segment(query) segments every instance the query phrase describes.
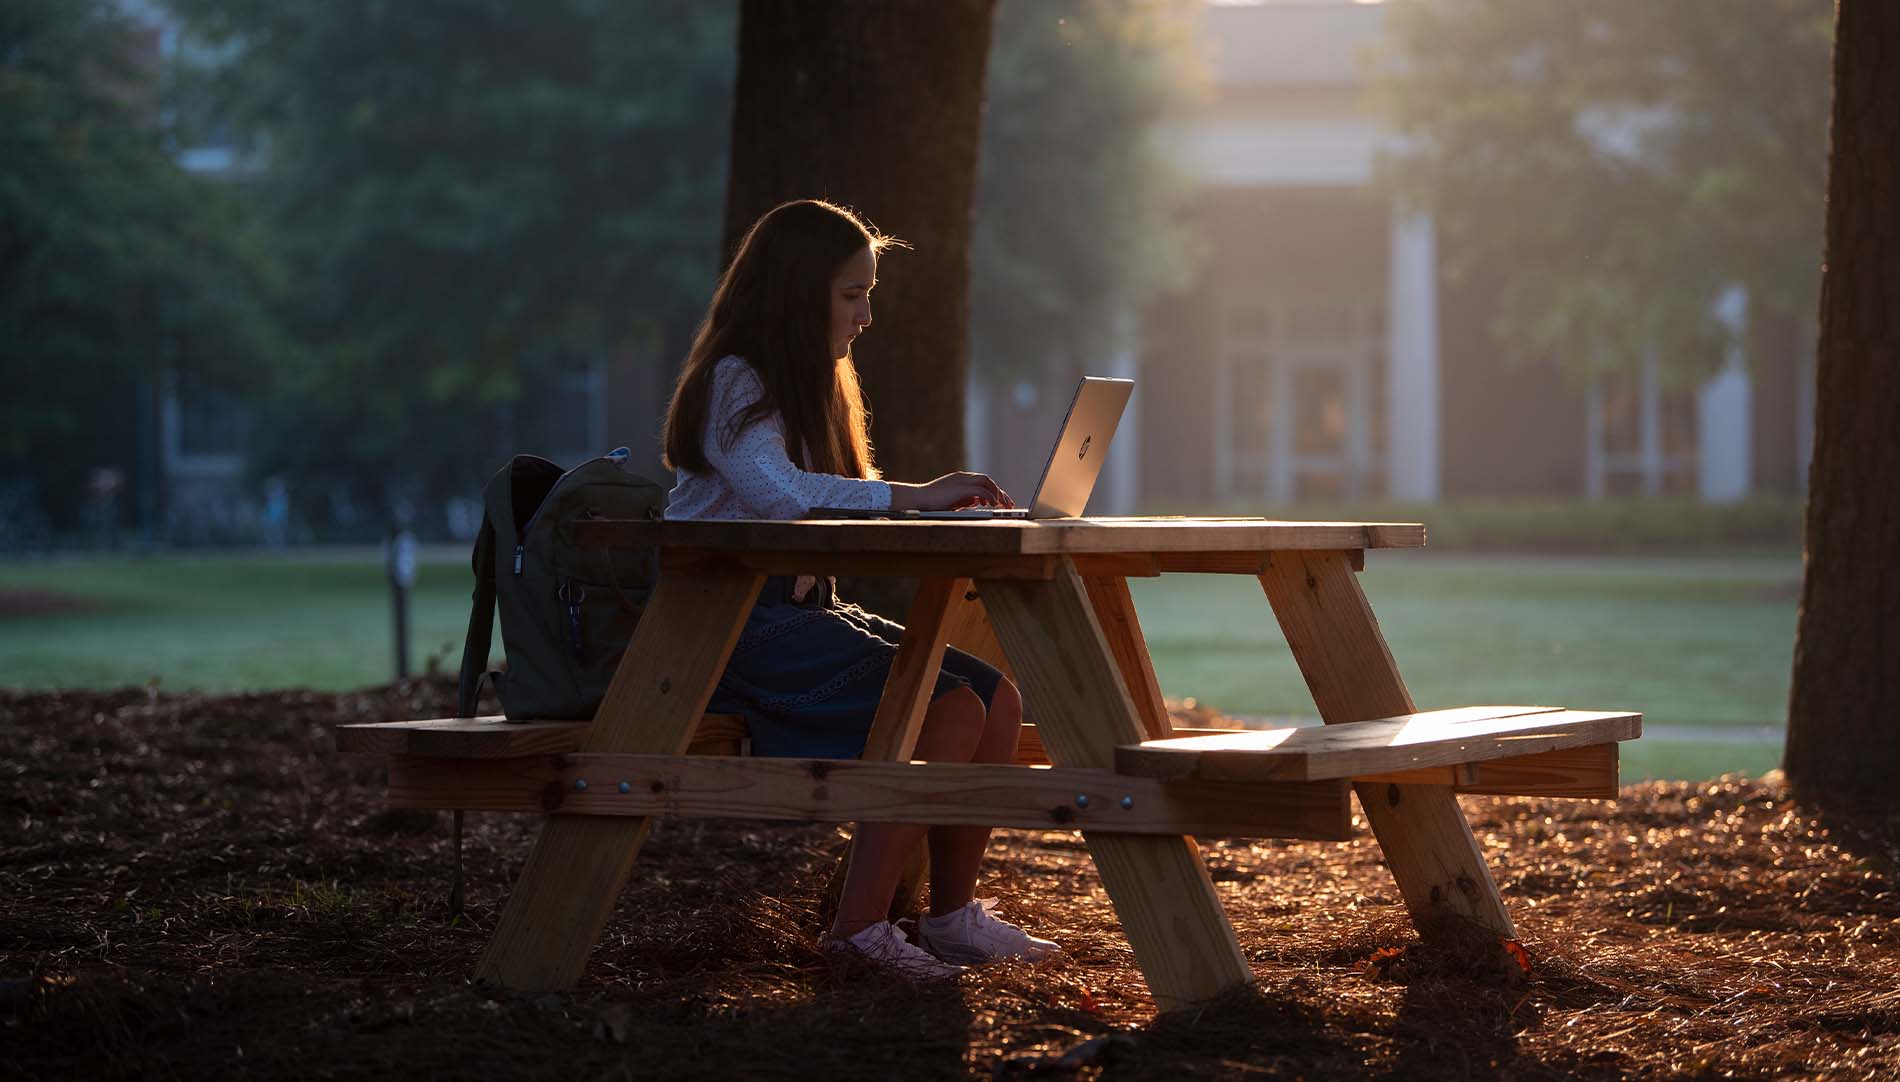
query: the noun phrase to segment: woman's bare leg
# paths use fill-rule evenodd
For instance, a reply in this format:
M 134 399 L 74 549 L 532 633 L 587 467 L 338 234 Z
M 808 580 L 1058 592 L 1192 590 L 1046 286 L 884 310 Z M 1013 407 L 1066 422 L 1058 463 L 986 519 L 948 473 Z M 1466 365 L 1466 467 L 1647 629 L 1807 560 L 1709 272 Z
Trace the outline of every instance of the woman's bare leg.
M 918 824 L 862 823 L 856 833 L 837 912 L 830 934 L 834 938 L 847 938 L 886 918 L 906 860 L 931 828 Z M 916 758 L 941 762 L 966 762 L 989 738 L 983 702 L 972 689 L 962 688 L 933 700 L 927 709 L 914 754 Z M 933 897 L 937 877 L 933 871 Z
M 973 899 L 980 866 L 992 829 L 985 826 L 937 826 L 929 829 L 931 916 L 943 916 L 962 908 Z M 1005 677 L 994 692 L 982 734 L 969 761 L 981 763 L 1013 763 L 1016 758 L 1022 718 L 1022 702 L 1017 687 Z

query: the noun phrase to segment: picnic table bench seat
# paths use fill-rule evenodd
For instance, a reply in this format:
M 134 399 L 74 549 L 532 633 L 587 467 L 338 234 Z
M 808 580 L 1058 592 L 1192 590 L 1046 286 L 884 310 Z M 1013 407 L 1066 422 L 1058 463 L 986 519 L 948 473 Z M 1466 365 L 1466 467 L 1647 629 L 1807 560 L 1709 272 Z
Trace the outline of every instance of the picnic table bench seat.
M 1141 777 L 1263 783 L 1345 779 L 1394 783 L 1449 784 L 1460 792 L 1614 798 L 1617 794 L 1617 742 L 1641 736 L 1641 713 L 1580 711 L 1546 706 L 1480 706 L 1432 711 L 1341 724 L 1181 735 L 1117 747 L 1116 771 Z
M 509 722 L 504 716 L 490 716 L 344 724 L 335 726 L 336 750 L 345 753 L 487 759 L 564 753 L 578 750 L 591 721 L 535 721 Z M 706 714 L 701 717 L 686 753 L 690 754 L 737 755 L 748 751 L 749 730 L 742 715 Z
M 1641 714 L 1579 711 L 1545 706 L 1487 706 L 1443 710 L 1336 725 L 1251 729 L 1178 728 L 1173 737 L 1117 747 L 1114 770 L 1122 775 L 1160 780 L 1238 783 L 1376 782 L 1449 785 L 1461 793 L 1612 799 L 1619 783 L 1616 742 L 1640 736 Z M 337 725 L 338 751 L 390 756 L 389 798 L 397 806 L 466 810 L 546 810 L 546 781 L 571 774 L 589 760 L 579 753 L 590 722 L 565 721 L 508 722 L 499 716 Z M 704 714 L 685 752 L 691 756 L 739 756 L 749 753 L 747 726 L 740 715 Z M 1018 745 L 1017 766 L 1046 766 L 1050 762 L 1035 725 L 1026 723 Z M 822 809 L 798 804 L 780 818 L 822 813 Z

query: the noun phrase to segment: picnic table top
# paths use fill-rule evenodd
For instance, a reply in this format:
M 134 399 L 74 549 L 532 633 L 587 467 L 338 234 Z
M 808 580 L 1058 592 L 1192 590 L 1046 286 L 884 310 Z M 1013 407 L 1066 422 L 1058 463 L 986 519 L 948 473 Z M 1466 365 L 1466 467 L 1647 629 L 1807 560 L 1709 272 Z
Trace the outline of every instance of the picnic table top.
M 1039 556 L 1181 552 L 1204 553 L 1423 547 L 1426 529 L 1419 523 L 1321 522 L 1267 520 L 1259 518 L 1103 517 L 1047 520 L 730 520 L 708 521 L 581 520 L 567 525 L 576 544 L 588 547 L 668 547 L 773 552 L 834 552 L 929 555 Z

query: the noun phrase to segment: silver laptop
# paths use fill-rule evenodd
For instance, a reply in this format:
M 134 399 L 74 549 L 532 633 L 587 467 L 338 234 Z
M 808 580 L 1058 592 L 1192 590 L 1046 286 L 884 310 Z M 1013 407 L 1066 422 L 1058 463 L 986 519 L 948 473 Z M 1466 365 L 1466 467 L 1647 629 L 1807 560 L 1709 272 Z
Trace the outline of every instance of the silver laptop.
M 1034 495 L 1027 507 L 895 512 L 826 508 L 813 508 L 808 518 L 890 518 L 936 520 L 1032 519 L 1075 518 L 1083 514 L 1117 426 L 1134 388 L 1133 380 L 1090 376 L 1080 379 Z

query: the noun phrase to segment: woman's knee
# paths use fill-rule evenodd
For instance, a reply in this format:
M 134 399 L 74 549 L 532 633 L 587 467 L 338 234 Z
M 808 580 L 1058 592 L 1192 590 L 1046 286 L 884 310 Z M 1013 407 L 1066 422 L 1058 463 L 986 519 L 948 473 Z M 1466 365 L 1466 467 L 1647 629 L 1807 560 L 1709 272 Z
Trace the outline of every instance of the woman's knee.
M 992 725 L 1018 725 L 1022 721 L 1023 705 L 1019 689 L 1009 677 L 1005 676 L 1000 678 L 991 700 L 988 713 Z
M 990 763 L 1007 763 L 1016 761 L 1023 717 L 1022 702 L 1018 688 L 1006 677 L 1001 679 L 990 699 L 983 735 L 974 755 L 975 761 Z
M 980 696 L 967 686 L 958 688 L 933 700 L 927 710 L 915 753 L 920 758 L 942 761 L 968 761 L 982 738 L 988 722 L 988 713 Z

